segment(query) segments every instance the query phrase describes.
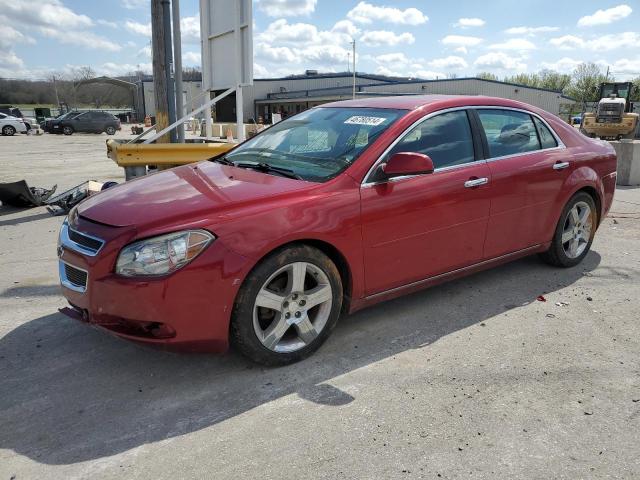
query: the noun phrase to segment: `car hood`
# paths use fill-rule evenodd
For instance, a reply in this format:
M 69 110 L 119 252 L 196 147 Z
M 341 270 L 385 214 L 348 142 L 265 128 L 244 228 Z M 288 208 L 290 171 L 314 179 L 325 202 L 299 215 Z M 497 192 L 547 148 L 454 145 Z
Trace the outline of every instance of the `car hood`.
M 276 199 L 296 191 L 312 188 L 318 184 L 205 161 L 195 164 L 187 165 L 139 178 L 110 188 L 78 204 L 78 215 L 96 222 L 112 226 L 135 226 L 138 230 L 182 224 L 206 223 L 210 224 L 231 218 L 243 209 L 265 208 L 264 198 Z

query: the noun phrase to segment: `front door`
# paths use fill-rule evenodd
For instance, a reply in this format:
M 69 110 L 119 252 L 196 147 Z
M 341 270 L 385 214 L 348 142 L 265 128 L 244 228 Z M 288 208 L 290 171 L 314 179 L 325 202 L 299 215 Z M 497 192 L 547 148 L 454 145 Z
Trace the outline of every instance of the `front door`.
M 408 177 L 373 181 L 366 179 L 361 189 L 362 226 L 366 283 L 366 294 L 370 295 L 401 286 L 478 262 L 482 257 L 490 206 L 491 182 L 489 168 L 475 151 L 467 111 L 457 110 L 431 116 L 407 132 L 385 155 L 382 161 L 397 152 L 419 152 L 430 156 L 435 166 L 434 173 Z

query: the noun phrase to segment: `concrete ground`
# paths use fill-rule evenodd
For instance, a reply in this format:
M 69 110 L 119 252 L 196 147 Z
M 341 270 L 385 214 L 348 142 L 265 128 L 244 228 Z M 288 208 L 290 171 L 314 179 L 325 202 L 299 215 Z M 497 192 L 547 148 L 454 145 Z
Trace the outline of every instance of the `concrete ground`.
M 331 339 L 310 359 L 286 368 L 259 368 L 233 353 L 223 356 L 172 354 L 134 346 L 56 313 L 65 303 L 58 290 L 55 244 L 61 217 L 52 217 L 42 208 L 23 210 L 0 208 L 0 480 L 98 478 L 172 479 L 176 478 L 353 479 L 412 478 L 500 478 L 517 479 L 640 478 L 640 305 L 640 189 L 618 189 L 612 215 L 603 221 L 590 254 L 578 268 L 556 269 L 529 258 L 359 312 L 341 320 Z M 122 172 L 105 156 L 104 135 L 0 138 L 0 180 L 26 178 L 31 185 L 69 187 L 87 179 L 122 180 Z

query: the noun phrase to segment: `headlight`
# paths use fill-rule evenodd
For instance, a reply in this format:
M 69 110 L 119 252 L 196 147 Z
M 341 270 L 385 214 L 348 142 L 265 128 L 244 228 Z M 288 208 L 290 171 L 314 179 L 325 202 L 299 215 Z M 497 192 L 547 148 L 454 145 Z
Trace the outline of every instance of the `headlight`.
M 118 257 L 115 270 L 117 274 L 125 276 L 150 276 L 167 274 L 179 269 L 197 257 L 216 237 L 205 230 L 189 230 L 155 237 L 133 243 L 123 248 Z

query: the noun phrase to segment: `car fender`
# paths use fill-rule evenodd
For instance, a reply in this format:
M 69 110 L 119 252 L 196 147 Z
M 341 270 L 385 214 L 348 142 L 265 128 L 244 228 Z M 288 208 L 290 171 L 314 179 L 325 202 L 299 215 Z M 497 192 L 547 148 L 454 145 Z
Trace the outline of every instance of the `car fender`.
M 603 209 L 604 189 L 601 180 L 595 171 L 590 167 L 582 164 L 572 171 L 565 181 L 556 202 L 555 209 L 556 213 L 555 220 L 546 233 L 545 237 L 551 240 L 553 236 L 563 210 L 568 201 L 579 191 L 585 188 L 591 188 L 597 193 L 596 205 L 600 205 L 599 218 L 601 220 L 604 214 Z

